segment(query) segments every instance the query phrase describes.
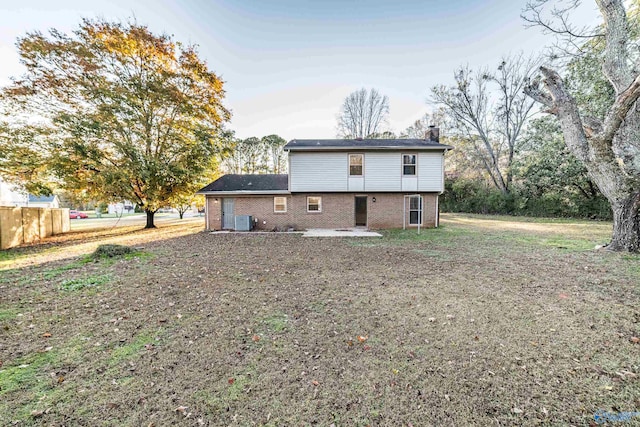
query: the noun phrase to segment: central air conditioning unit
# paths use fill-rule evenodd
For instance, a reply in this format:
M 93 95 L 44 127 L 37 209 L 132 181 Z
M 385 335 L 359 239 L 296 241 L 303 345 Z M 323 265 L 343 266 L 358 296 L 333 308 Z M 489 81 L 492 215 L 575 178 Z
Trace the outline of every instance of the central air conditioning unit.
M 235 231 L 251 231 L 253 228 L 253 217 L 249 215 L 236 215 L 235 218 Z

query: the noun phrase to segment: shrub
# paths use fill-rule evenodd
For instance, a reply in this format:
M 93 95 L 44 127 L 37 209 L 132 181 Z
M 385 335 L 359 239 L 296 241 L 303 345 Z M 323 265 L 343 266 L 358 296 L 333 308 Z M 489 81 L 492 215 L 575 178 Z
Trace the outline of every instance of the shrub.
M 446 212 L 458 212 L 488 214 L 518 215 L 540 217 L 563 217 L 584 218 L 608 220 L 612 217 L 610 206 L 605 198 L 598 194 L 592 197 L 586 197 L 581 193 L 568 187 L 558 190 L 549 190 L 536 193 L 529 191 L 528 187 L 515 183 L 510 193 L 506 194 L 480 180 L 457 178 L 445 180 L 445 191 L 440 200 L 441 209 Z

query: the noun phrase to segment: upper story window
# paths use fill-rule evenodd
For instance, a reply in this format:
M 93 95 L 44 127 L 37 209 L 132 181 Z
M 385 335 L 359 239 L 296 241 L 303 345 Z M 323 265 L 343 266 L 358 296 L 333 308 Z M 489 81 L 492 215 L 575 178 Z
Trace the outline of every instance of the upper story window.
M 274 213 L 286 213 L 287 211 L 287 198 L 285 197 L 274 197 Z
M 307 212 L 321 212 L 322 210 L 322 198 L 320 197 L 309 196 L 308 198 L 307 196 Z
M 363 176 L 363 166 L 364 158 L 363 154 L 349 154 L 349 176 Z
M 416 156 L 415 154 L 407 155 L 406 154 L 402 156 L 403 158 L 403 175 L 408 176 L 412 176 L 416 175 Z

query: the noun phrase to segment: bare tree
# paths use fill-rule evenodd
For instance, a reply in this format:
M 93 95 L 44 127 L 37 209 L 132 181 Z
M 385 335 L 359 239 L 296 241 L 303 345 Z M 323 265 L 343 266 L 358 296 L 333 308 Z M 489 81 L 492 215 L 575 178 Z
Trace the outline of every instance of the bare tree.
M 571 58 L 577 55 L 584 53 L 583 49 L 585 40 L 602 40 L 604 35 L 600 28 L 591 28 L 585 25 L 573 23 L 571 19 L 572 12 L 580 5 L 581 0 L 558 0 L 550 7 L 545 7 L 549 2 L 549 0 L 532 0 L 527 3 L 521 16 L 526 23 L 528 27 L 538 27 L 542 28 L 543 33 L 554 36 L 555 40 L 550 51 L 550 57 L 555 60 L 562 57 Z
M 287 166 L 286 158 L 283 148 L 287 141 L 275 134 L 265 136 L 261 138 L 253 137 L 242 139 L 236 138 L 234 132 L 225 130 L 218 139 L 222 148 L 219 155 L 222 170 L 227 173 L 238 174 L 245 173 L 249 174 L 262 173 L 281 173 L 286 172 Z
M 243 159 L 243 153 L 240 146 L 242 141 L 235 137 L 235 132 L 231 130 L 223 130 L 218 136 L 218 142 L 221 148 L 219 154 L 221 169 L 226 173 L 237 174 L 242 173 Z
M 589 175 L 612 206 L 614 220 L 612 240 L 609 246 L 610 250 L 640 252 L 640 107 L 637 102 L 640 95 L 640 60 L 638 56 L 638 41 L 633 36 L 636 29 L 629 22 L 624 0 L 595 0 L 603 19 L 602 34 L 592 32 L 593 37 L 602 39 L 604 46 L 602 53 L 602 72 L 614 89 L 614 98 L 603 118 L 589 116 L 583 113 L 558 72 L 546 66 L 539 67 L 540 74 L 525 89 L 526 93 L 546 107 L 548 113 L 556 115 L 560 123 L 567 147 L 585 166 Z M 551 7 L 551 1 L 538 0 L 528 5 L 528 11 Z M 530 15 L 528 19 L 546 28 L 554 28 L 552 22 L 541 22 L 537 14 Z M 573 37 L 561 20 L 559 26 L 554 29 L 557 34 L 563 34 L 568 38 Z
M 419 119 L 414 122 L 403 131 L 400 134 L 400 138 L 424 139 L 428 137 L 429 127 L 435 125 L 439 127 L 441 134 L 446 132 L 446 112 L 442 107 L 431 113 L 426 113 Z
M 263 150 L 263 145 L 260 139 L 256 137 L 250 137 L 241 141 L 236 147 L 236 149 L 240 150 L 242 154 L 242 159 L 243 167 L 242 172 L 248 174 L 260 173 L 262 169 L 261 163 Z
M 473 158 L 486 172 L 495 186 L 504 193 L 510 193 L 513 176 L 511 168 L 515 154 L 519 148 L 521 133 L 526 122 L 533 112 L 534 101 L 528 98 L 523 92 L 531 72 L 535 67 L 536 60 L 521 55 L 504 58 L 493 73 L 486 69 L 475 72 L 466 67 L 459 68 L 455 73 L 456 87 L 439 86 L 432 88 L 432 103 L 443 107 L 450 119 L 451 133 L 467 141 L 470 149 L 467 153 L 468 157 Z
M 284 145 L 286 145 L 286 140 L 277 135 L 273 134 L 261 138 L 262 143 L 264 146 L 264 155 L 266 158 L 265 164 L 267 173 L 272 173 L 279 174 L 287 171 L 287 161 L 285 153 L 283 149 Z
M 338 119 L 338 136 L 347 139 L 375 137 L 376 134 L 382 134 L 382 127 L 386 123 L 389 112 L 389 104 L 388 97 L 381 94 L 374 88 L 367 91 L 364 87 L 346 97 L 342 106 Z

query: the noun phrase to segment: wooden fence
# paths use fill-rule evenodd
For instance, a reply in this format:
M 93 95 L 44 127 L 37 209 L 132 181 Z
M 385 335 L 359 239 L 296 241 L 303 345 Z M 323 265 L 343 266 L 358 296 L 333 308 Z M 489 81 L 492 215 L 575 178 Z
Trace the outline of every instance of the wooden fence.
M 64 233 L 70 231 L 70 226 L 69 209 L 47 208 L 11 207 L 0 207 L 0 249 L 6 249 L 17 246 L 24 243 L 30 243 L 37 242 L 49 236 Z

